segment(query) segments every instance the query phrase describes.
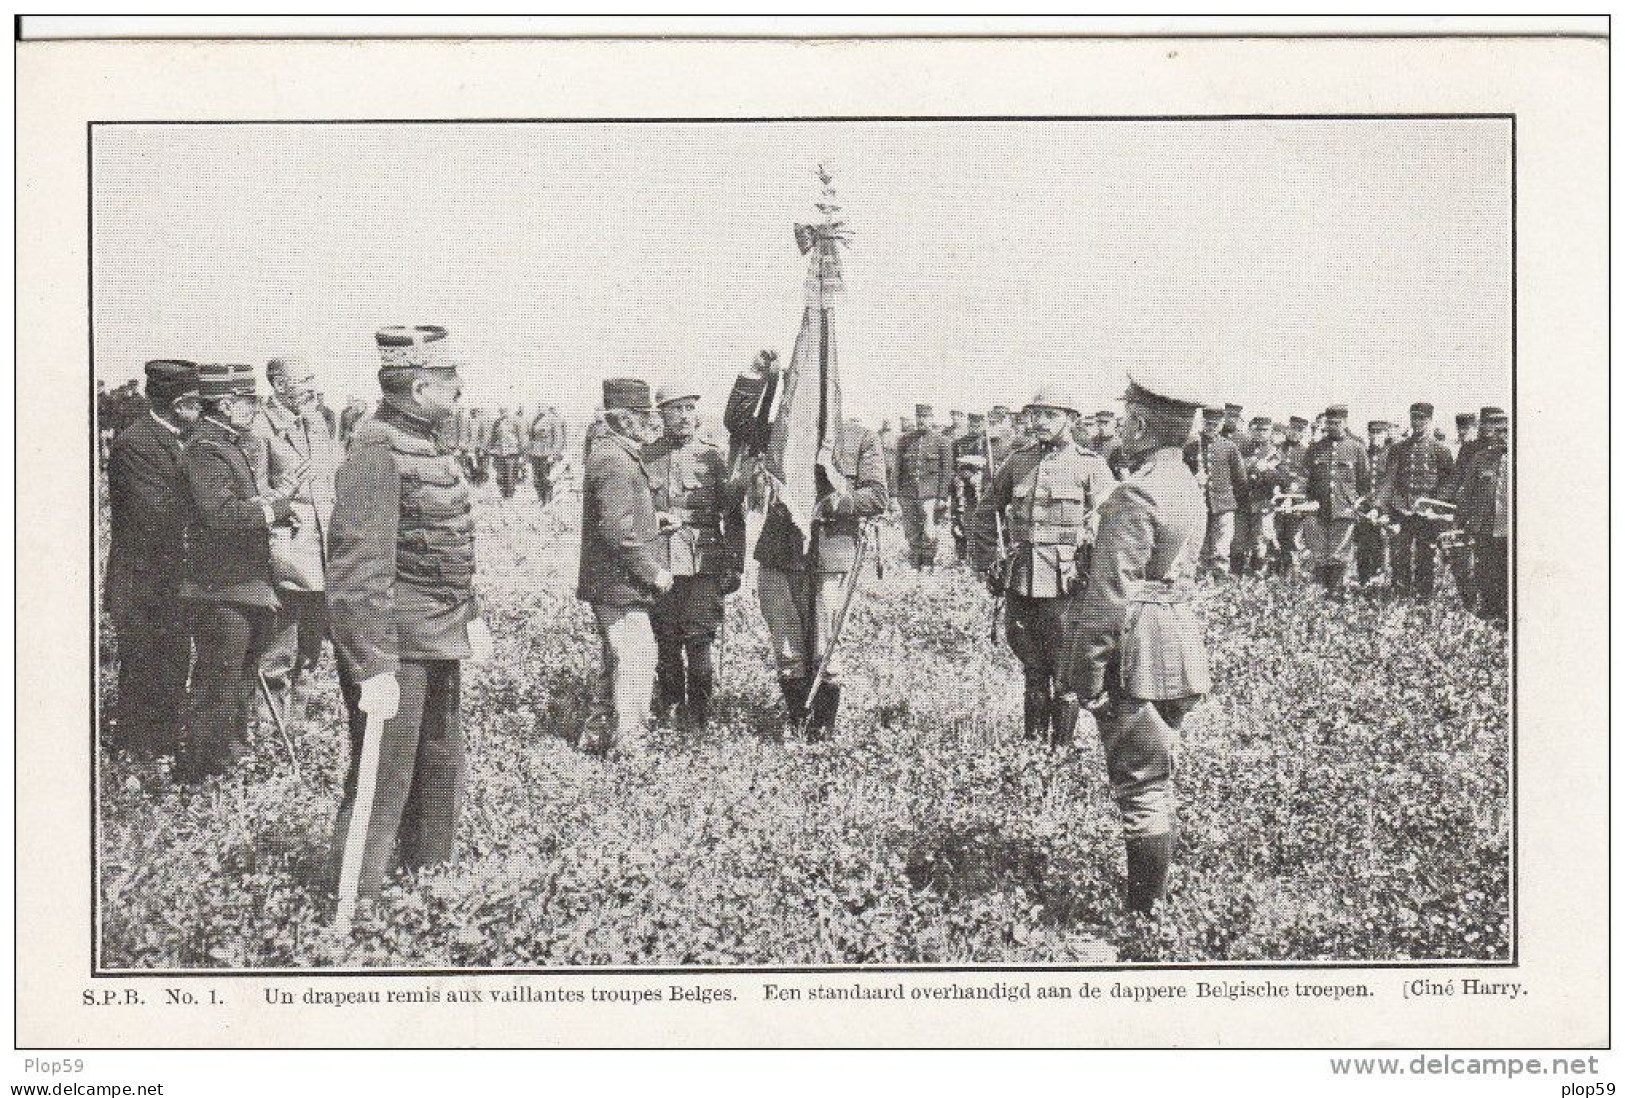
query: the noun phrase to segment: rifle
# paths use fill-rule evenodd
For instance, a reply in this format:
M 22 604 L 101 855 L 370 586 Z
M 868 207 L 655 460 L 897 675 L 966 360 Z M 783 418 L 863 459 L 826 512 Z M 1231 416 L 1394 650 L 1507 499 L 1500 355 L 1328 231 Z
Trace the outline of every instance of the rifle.
M 999 643 L 999 635 L 1006 590 L 1009 579 L 1009 560 L 1002 520 L 1002 508 L 995 506 L 993 512 L 995 531 L 995 547 L 994 574 L 998 588 L 992 606 L 989 634 L 990 644 L 997 647 Z M 997 472 L 993 465 L 990 434 L 983 433 L 983 447 L 986 460 L 985 475 L 988 478 L 983 487 L 984 494 L 990 489 Z M 979 506 L 983 501 L 985 495 L 979 495 Z
M 870 537 L 866 528 L 857 540 L 857 556 L 844 581 L 841 601 L 832 620 L 823 653 L 820 658 L 810 685 L 807 696 L 811 699 L 824 679 L 839 642 L 844 624 L 851 606 L 870 545 Z M 811 593 L 816 600 L 816 575 L 809 571 L 809 582 L 815 587 Z M 812 717 L 810 711 L 805 721 L 810 725 Z

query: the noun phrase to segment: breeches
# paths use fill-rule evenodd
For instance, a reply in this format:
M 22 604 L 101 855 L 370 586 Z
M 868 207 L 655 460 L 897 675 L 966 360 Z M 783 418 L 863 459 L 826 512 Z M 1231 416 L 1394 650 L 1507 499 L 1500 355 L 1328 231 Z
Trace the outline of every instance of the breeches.
M 915 563 L 934 563 L 938 549 L 939 535 L 936 517 L 936 499 L 903 499 L 899 501 L 905 535 Z
M 1170 834 L 1176 821 L 1176 799 L 1173 782 L 1180 724 L 1199 699 L 1194 697 L 1157 701 L 1118 697 L 1096 718 L 1113 798 L 1120 810 L 1125 838 Z
M 181 753 L 181 769 L 191 776 L 221 772 L 230 768 L 247 750 L 249 725 L 258 666 L 271 634 L 274 618 L 272 610 L 226 603 L 202 603 L 197 605 L 193 636 L 197 655 L 192 678 L 192 689 L 187 730 Z
M 117 717 L 115 741 L 118 746 L 160 754 L 172 754 L 177 748 L 184 711 L 191 654 L 191 634 L 184 604 L 173 595 L 144 599 L 120 610 L 113 619 L 119 655 Z

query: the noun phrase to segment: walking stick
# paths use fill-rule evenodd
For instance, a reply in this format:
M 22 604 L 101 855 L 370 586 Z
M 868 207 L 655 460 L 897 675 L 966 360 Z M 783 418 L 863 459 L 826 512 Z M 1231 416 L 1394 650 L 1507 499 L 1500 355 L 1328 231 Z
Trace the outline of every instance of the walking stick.
M 381 749 L 382 721 L 377 722 L 363 712 L 363 743 L 357 775 L 357 784 L 341 862 L 337 907 L 334 926 L 339 935 L 349 935 L 358 903 L 359 881 L 372 814 Z
M 257 681 L 263 698 L 272 717 L 272 721 L 286 748 L 297 779 L 303 781 L 302 769 L 296 751 L 281 714 L 278 709 L 265 675 L 262 671 L 257 674 Z M 290 695 L 293 688 L 290 683 Z

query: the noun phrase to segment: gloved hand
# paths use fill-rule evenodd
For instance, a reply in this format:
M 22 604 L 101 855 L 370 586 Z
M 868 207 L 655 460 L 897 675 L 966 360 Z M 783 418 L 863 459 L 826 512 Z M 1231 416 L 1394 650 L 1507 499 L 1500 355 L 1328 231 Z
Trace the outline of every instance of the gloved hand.
M 938 500 L 935 505 L 934 509 L 936 521 L 940 522 L 945 520 L 949 513 L 949 500 Z
M 988 590 L 995 598 L 1003 594 L 996 569 L 984 569 L 978 571 L 978 579 L 985 584 Z
M 734 594 L 740 590 L 742 583 L 742 575 L 738 572 L 728 572 L 723 575 L 720 587 L 721 593 L 725 596 Z
M 475 618 L 466 624 L 467 637 L 471 652 L 469 659 L 471 663 L 483 663 L 489 661 L 493 655 L 494 645 L 492 635 L 487 624 L 483 618 Z
M 669 571 L 663 568 L 658 572 L 654 585 L 658 593 L 664 594 L 670 591 L 674 582 L 674 577 Z
M 363 681 L 360 687 L 361 692 L 358 706 L 371 720 L 386 721 L 395 717 L 399 710 L 400 692 L 398 678 L 394 672 L 384 672 Z
M 1109 707 L 1111 700 L 1109 691 L 1103 689 L 1100 693 L 1082 703 L 1086 709 L 1097 716 Z

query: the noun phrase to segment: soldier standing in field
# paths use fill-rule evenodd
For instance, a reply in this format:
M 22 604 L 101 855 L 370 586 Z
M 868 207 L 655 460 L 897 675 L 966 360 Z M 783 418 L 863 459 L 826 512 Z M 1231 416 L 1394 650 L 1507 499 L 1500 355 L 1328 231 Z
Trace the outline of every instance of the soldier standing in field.
M 314 375 L 298 358 L 275 358 L 266 365 L 266 377 L 272 391 L 255 418 L 252 429 L 266 450 L 265 483 L 275 492 L 297 485 L 291 494 L 293 523 L 272 540 L 272 561 L 281 608 L 260 669 L 277 710 L 291 724 L 303 719 L 298 683 L 301 673 L 316 667 L 328 632 L 324 588 L 328 538 L 334 499 L 335 444 L 321 416 L 313 409 Z
M 1319 581 L 1330 590 L 1342 590 L 1348 566 L 1352 561 L 1354 530 L 1364 501 L 1372 489 L 1371 468 L 1365 447 L 1346 433 L 1348 410 L 1345 405 L 1333 405 L 1324 412 L 1325 434 L 1310 446 L 1306 456 L 1309 498 L 1319 506 L 1314 518 L 1315 542 L 1315 568 Z
M 661 438 L 643 449 L 643 462 L 649 475 L 660 536 L 662 562 L 673 578 L 672 588 L 660 596 L 653 608 L 652 625 L 657 647 L 657 715 L 664 719 L 678 715 L 697 728 L 710 721 L 716 681 L 714 644 L 723 621 L 724 599 L 741 587 L 745 553 L 744 476 L 731 476 L 725 451 L 699 434 L 698 395 L 677 386 L 664 386 L 656 393 L 656 405 L 664 424 Z
M 185 360 L 154 360 L 144 365 L 150 411 L 118 434 L 110 444 L 107 470 L 111 528 L 104 601 L 119 643 L 118 700 L 108 737 L 112 745 L 145 755 L 174 755 L 177 749 L 191 658 L 190 628 L 180 596 L 190 500 L 182 463 L 182 449 L 201 411 L 197 366 Z
M 1097 412 L 1094 418 L 1095 431 L 1089 446 L 1106 461 L 1115 478 L 1121 481 L 1126 471 L 1123 457 L 1121 441 L 1117 436 L 1117 420 L 1115 414 L 1108 410 L 1102 410 Z
M 1304 416 L 1289 416 L 1284 439 L 1280 446 L 1272 492 L 1301 496 L 1307 492 L 1307 445 L 1303 439 L 1310 423 Z M 1285 579 L 1294 573 L 1301 547 L 1300 537 L 1306 516 L 1300 512 L 1276 511 L 1273 515 L 1277 549 L 1275 573 Z
M 883 515 L 888 504 L 884 458 L 875 435 L 854 418 L 843 425 L 833 464 L 843 483 L 826 486 L 820 473 L 821 497 L 815 509 L 817 552 L 809 562 L 808 547 L 783 501 L 772 500 L 753 555 L 759 566 L 757 579 L 759 603 L 770 634 L 786 709 L 786 728 L 795 733 L 805 723 L 809 741 L 824 740 L 833 734 L 841 699 L 840 660 L 831 657 L 815 695 L 810 689 L 820 661 L 824 659 L 847 575 L 855 567 L 865 521 Z M 816 615 L 815 648 L 808 649 L 808 609 Z M 925 432 L 941 440 L 940 434 L 931 428 Z
M 1410 408 L 1411 433 L 1390 449 L 1381 480 L 1381 495 L 1401 526 L 1390 548 L 1394 589 L 1409 592 L 1423 599 L 1430 599 L 1434 593 L 1436 544 L 1439 528 L 1435 521 L 1415 514 L 1418 499 L 1442 499 L 1455 467 L 1448 447 L 1434 437 L 1432 426 L 1433 405 L 1419 401 Z
M 1459 465 L 1454 482 L 1458 523 L 1472 540 L 1474 569 L 1473 586 L 1477 599 L 1476 612 L 1486 619 L 1504 626 L 1508 623 L 1509 541 L 1511 523 L 1509 425 L 1507 413 L 1499 408 L 1487 407 L 1480 411 L 1479 436 L 1465 464 Z
M 1199 402 L 1170 383 L 1129 379 L 1122 437 L 1132 471 L 1102 508 L 1085 592 L 1067 616 L 1059 676 L 1062 688 L 1085 701 L 1096 717 L 1112 794 L 1121 814 L 1127 865 L 1125 904 L 1130 910 L 1150 914 L 1165 895 L 1177 830 L 1177 800 L 1172 781 L 1180 727 L 1185 716 L 1211 688 L 1211 677 L 1199 621 L 1191 604 L 1196 547 L 1204 537 L 1204 497 L 1180 453 Z
M 186 533 L 186 572 L 180 595 L 192 604 L 194 661 L 186 729 L 177 758 L 176 777 L 185 782 L 229 771 L 247 750 L 257 672 L 280 607 L 273 581 L 269 544 L 273 528 L 288 523 L 297 482 L 272 493 L 265 490 L 256 464 L 261 458 L 250 428 L 258 408 L 252 366 L 211 364 L 198 367 L 202 414 L 186 442 L 181 458 L 190 504 Z
M 1185 444 L 1184 459 L 1204 492 L 1207 511 L 1205 534 L 1201 549 L 1201 574 L 1220 580 L 1228 576 L 1231 566 L 1231 549 L 1235 535 L 1236 512 L 1245 493 L 1246 475 L 1243 459 L 1235 443 L 1222 432 L 1226 412 L 1219 408 L 1208 408 L 1203 411 L 1203 426 L 1199 437 Z
M 1240 509 L 1243 517 L 1237 536 L 1241 548 L 1234 558 L 1238 575 L 1251 571 L 1262 573 L 1269 567 L 1272 546 L 1277 544 L 1271 501 L 1279 481 L 1277 473 L 1283 457 L 1271 438 L 1273 423 L 1268 416 L 1254 416 L 1249 425 L 1250 435 L 1244 448 L 1245 500 Z
M 528 450 L 535 490 L 539 501 L 544 507 L 552 501 L 555 490 L 554 480 L 558 476 L 565 445 L 565 431 L 563 422 L 554 406 L 546 406 L 539 410 L 529 429 L 528 438 Z
M 640 379 L 618 378 L 603 381 L 603 429 L 589 439 L 582 484 L 582 540 L 577 596 L 591 605 L 600 639 L 602 664 L 592 711 L 579 745 L 587 754 L 605 754 L 614 744 L 635 741 L 647 727 L 656 675 L 657 649 L 650 613 L 659 598 L 673 589 L 674 577 L 662 562 L 664 549 L 655 507 L 650 473 L 643 460 L 643 447 L 657 439 L 660 428 L 647 383 Z
M 1117 483 L 1103 459 L 1076 443 L 1071 433 L 1079 415 L 1077 404 L 1053 387 L 1043 387 L 1023 409 L 1034 429 L 1035 445 L 1015 451 L 996 472 L 973 518 L 973 567 L 997 596 L 1005 597 L 1006 636 L 1011 649 L 1024 666 L 1024 734 L 1031 739 L 1047 739 L 1053 746 L 1067 746 L 1072 740 L 1078 715 L 1077 697 L 1068 697 L 1055 681 L 1065 610 L 1081 591 L 1098 522 L 1097 510 Z M 1007 559 L 1000 560 L 1000 533 L 1009 544 Z
M 1364 500 L 1354 534 L 1354 548 L 1357 582 L 1363 587 L 1371 585 L 1381 575 L 1388 557 L 1388 532 L 1385 525 L 1385 518 L 1375 500 Z M 1368 424 L 1366 452 L 1371 471 L 1371 482 L 1374 487 L 1384 483 L 1388 456 L 1392 446 L 1391 437 L 1392 425 L 1384 420 L 1370 420 Z
M 938 524 L 945 515 L 950 499 L 953 472 L 952 449 L 944 435 L 935 425 L 933 409 L 928 403 L 916 406 L 916 424 L 899 440 L 897 491 L 911 562 L 916 570 L 934 568 L 938 550 Z
M 519 482 L 525 447 L 524 439 L 522 409 L 508 410 L 503 408 L 491 428 L 489 448 L 501 497 L 507 499 L 512 498 Z
M 988 465 L 984 418 L 980 413 L 971 413 L 968 418 L 966 432 L 953 443 L 954 473 L 950 514 L 950 528 L 957 560 L 964 563 L 968 558 L 969 525 L 985 484 L 993 472 Z
M 1009 407 L 1002 404 L 996 404 L 988 412 L 986 434 L 990 460 L 987 474 L 990 479 L 1013 451 L 1016 440 L 1016 434 Z
M 332 860 L 341 928 L 346 928 L 358 901 L 376 899 L 392 859 L 409 870 L 452 860 L 466 771 L 460 711 L 461 661 L 488 659 L 491 643 L 474 588 L 475 536 L 469 488 L 443 432 L 461 396 L 461 379 L 446 353 L 447 329 L 425 325 L 379 329 L 381 400 L 376 413 L 359 428 L 336 475 L 326 592 L 343 696 L 349 716 L 351 753 L 334 830 Z

